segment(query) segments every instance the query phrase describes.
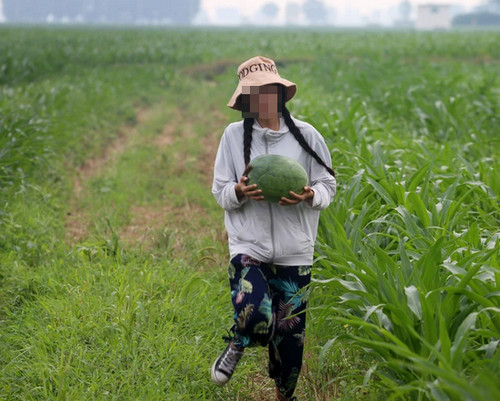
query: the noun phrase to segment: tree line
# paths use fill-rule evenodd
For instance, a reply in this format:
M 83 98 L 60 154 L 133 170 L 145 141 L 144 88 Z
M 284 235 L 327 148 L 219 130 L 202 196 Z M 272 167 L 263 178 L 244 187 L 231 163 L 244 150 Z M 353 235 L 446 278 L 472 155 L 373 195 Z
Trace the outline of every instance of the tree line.
M 200 5 L 200 0 L 85 0 L 3 0 L 3 12 L 7 20 L 11 22 L 45 22 L 49 20 L 58 21 L 75 21 L 95 23 L 134 23 L 138 21 L 170 21 L 171 23 L 188 24 L 198 12 Z

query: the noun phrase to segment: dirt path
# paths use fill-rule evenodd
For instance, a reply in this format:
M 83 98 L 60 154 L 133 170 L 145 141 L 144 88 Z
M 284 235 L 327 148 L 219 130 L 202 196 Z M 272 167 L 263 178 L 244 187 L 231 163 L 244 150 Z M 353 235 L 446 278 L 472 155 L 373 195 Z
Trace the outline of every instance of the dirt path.
M 117 138 L 107 144 L 100 155 L 86 160 L 76 171 L 73 181 L 73 194 L 70 200 L 65 222 L 67 242 L 72 245 L 80 243 L 91 235 L 91 218 L 83 205 L 84 189 L 92 179 L 98 177 L 117 162 L 122 154 L 136 143 L 141 129 L 161 112 L 161 107 L 153 106 L 137 110 L 136 124 L 119 127 Z M 183 237 L 176 234 L 196 229 L 196 224 L 204 215 L 203 209 L 188 200 L 184 206 L 176 207 L 167 203 L 160 206 L 130 205 L 130 223 L 118 233 L 121 240 L 127 245 L 150 246 L 160 241 L 166 241 L 165 235 L 175 238 L 170 246 L 175 250 L 181 248 Z M 205 128 L 199 143 L 201 144 L 201 157 L 197 157 L 195 171 L 200 175 L 203 185 L 209 189 L 211 185 L 214 162 L 221 131 L 226 123 L 226 117 L 216 110 L 212 110 L 211 124 Z M 193 122 L 196 118 L 178 107 L 167 120 L 157 135 L 145 136 L 161 153 L 178 141 L 193 140 L 196 131 Z M 176 175 L 186 171 L 186 161 L 194 158 L 189 149 L 185 147 L 171 156 L 175 159 Z M 222 232 L 217 234 L 219 240 L 226 241 Z
M 88 227 L 89 219 L 84 209 L 81 205 L 85 184 L 94 177 L 98 176 L 105 168 L 115 162 L 128 146 L 132 138 L 138 134 L 137 127 L 148 122 L 152 114 L 152 108 L 142 108 L 137 111 L 136 118 L 136 124 L 132 125 L 124 125 L 119 128 L 117 137 L 108 143 L 101 155 L 87 159 L 80 167 L 78 167 L 73 179 L 73 193 L 68 204 L 69 205 L 65 220 L 66 234 L 66 241 L 71 244 L 77 243 L 83 240 L 89 234 Z

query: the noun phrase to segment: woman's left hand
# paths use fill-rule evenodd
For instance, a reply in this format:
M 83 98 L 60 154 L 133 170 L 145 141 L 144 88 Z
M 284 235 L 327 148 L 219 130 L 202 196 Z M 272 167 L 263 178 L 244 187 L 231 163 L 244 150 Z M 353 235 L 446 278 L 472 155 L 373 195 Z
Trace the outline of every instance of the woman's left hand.
M 295 193 L 292 191 L 290 191 L 291 199 L 284 197 L 283 196 L 279 202 L 280 205 L 285 206 L 294 205 L 299 203 L 308 199 L 312 199 L 314 195 L 314 192 L 311 187 L 307 186 L 305 186 L 302 193 L 300 195 Z

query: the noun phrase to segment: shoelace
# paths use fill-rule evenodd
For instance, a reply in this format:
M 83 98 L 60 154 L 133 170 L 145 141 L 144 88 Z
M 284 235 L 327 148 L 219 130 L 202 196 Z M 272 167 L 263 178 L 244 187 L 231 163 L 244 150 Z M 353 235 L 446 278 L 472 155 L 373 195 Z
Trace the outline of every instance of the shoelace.
M 233 325 L 228 331 L 226 328 L 227 335 L 223 336 L 222 337 L 223 340 L 228 343 L 234 340 L 235 338 L 235 329 L 236 325 Z
M 224 370 L 229 373 L 232 373 L 238 362 L 243 354 L 243 352 L 235 350 L 229 345 L 228 350 L 221 360 L 220 365 L 221 370 Z

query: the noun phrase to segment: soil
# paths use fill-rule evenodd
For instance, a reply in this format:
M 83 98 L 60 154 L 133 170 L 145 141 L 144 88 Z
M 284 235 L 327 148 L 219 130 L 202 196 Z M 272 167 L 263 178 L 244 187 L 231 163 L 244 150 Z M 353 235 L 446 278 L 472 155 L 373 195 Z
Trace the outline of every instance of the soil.
M 138 135 L 139 127 L 149 122 L 154 114 L 154 107 L 139 109 L 135 121 L 136 125 L 125 125 L 120 128 L 116 138 L 107 145 L 100 156 L 88 159 L 77 169 L 73 181 L 73 195 L 69 202 L 69 209 L 66 215 L 66 239 L 68 243 L 75 244 L 84 241 L 89 235 L 90 219 L 82 205 L 83 191 L 87 182 L 100 174 L 117 160 L 122 153 L 133 143 L 133 139 Z M 119 232 L 120 240 L 129 245 L 139 245 L 148 247 L 159 240 L 159 230 L 164 229 L 166 222 L 170 229 L 176 230 L 180 228 L 193 226 L 193 219 L 198 221 L 205 215 L 201 208 L 188 204 L 188 206 L 175 208 L 169 205 L 159 206 L 142 206 L 132 205 L 130 209 L 131 218 L 130 224 Z M 226 118 L 222 113 L 212 110 L 213 114 L 210 121 L 215 121 L 207 127 L 206 133 L 201 140 L 202 146 L 202 156 L 196 160 L 196 171 L 200 173 L 203 185 L 210 189 L 212 179 L 214 162 L 220 138 L 220 133 L 226 122 Z M 194 118 L 179 109 L 173 114 L 174 118 L 168 121 L 163 127 L 159 135 L 153 138 L 153 142 L 160 150 L 172 145 L 179 138 L 185 139 L 194 138 L 195 132 L 192 122 Z M 186 150 L 174 153 L 177 167 L 174 174 L 180 174 L 186 171 L 186 161 L 193 158 Z M 174 250 L 181 248 L 180 239 L 173 246 Z M 225 240 L 224 233 L 217 233 L 221 240 Z
M 66 219 L 65 223 L 66 229 L 66 240 L 71 244 L 81 242 L 84 238 L 88 236 L 88 226 L 89 220 L 84 210 L 81 206 L 82 195 L 84 184 L 97 175 L 106 167 L 116 160 L 124 151 L 127 148 L 132 136 L 137 135 L 136 125 L 124 125 L 118 130 L 118 134 L 116 138 L 108 143 L 101 155 L 86 160 L 76 171 L 73 181 L 73 195 L 69 201 L 69 210 L 66 214 Z M 144 108 L 137 111 L 136 118 L 137 124 L 143 124 L 147 122 L 152 114 L 150 108 Z

